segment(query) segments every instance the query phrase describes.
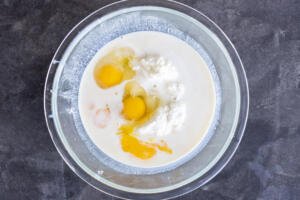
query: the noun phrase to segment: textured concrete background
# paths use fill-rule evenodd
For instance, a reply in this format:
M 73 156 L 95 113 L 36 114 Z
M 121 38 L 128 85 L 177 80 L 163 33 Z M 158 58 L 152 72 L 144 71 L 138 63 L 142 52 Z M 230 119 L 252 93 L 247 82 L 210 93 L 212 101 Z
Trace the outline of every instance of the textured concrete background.
M 236 46 L 244 63 L 249 81 L 251 99 L 249 120 L 244 139 L 234 158 L 224 170 L 206 186 L 179 199 L 186 200 L 190 199 L 207 200 L 253 199 L 274 200 L 280 199 L 287 200 L 293 200 L 300 199 L 300 63 L 300 0 L 185 0 L 184 2 L 203 12 L 216 22 L 225 31 Z M 69 30 L 84 17 L 92 11 L 111 2 L 110 0 L 0 0 L 0 172 L 0 200 L 9 200 L 69 199 L 76 200 L 114 199 L 95 190 L 79 179 L 64 163 L 55 149 L 50 138 L 45 125 L 43 113 L 42 98 L 43 87 L 48 65 L 54 53 L 60 42 Z

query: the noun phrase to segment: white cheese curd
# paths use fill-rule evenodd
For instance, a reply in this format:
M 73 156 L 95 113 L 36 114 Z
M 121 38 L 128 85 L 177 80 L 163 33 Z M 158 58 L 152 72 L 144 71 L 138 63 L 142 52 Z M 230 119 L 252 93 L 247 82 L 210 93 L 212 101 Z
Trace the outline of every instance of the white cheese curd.
M 186 112 L 186 108 L 184 102 L 182 98 L 184 94 L 184 85 L 179 81 L 178 73 L 176 69 L 171 62 L 160 56 L 147 56 L 137 61 L 136 61 L 134 69 L 136 70 L 137 74 L 137 80 L 143 85 L 146 90 L 150 91 L 149 93 L 159 96 L 164 97 L 163 100 L 162 106 L 158 108 L 158 111 L 150 122 L 137 131 L 142 135 L 146 135 L 150 136 L 157 137 L 165 136 L 177 130 L 181 127 L 184 122 Z

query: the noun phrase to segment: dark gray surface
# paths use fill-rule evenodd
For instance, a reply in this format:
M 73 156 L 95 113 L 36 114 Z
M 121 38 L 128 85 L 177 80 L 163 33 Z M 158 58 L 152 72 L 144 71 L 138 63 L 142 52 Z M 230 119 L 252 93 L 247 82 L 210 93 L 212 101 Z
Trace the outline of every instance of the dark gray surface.
M 239 149 L 233 159 L 220 174 L 207 185 L 179 199 L 196 199 L 201 200 L 218 199 L 258 199 L 271 200 L 275 199 L 292 200 L 300 199 L 300 37 L 300 0 L 186 0 L 184 2 L 205 13 L 220 26 L 234 43 L 244 63 L 248 77 L 250 89 L 250 110 L 249 119 L 244 138 Z M 0 199 L 7 200 L 72 199 L 77 200 L 114 199 L 93 189 L 77 177 L 64 163 L 55 149 L 47 131 L 44 120 L 42 103 L 44 82 L 49 62 L 60 42 L 70 29 L 85 16 L 96 9 L 111 2 L 110 0 L 0 0 L 0 167 L 1 171 L 0 182 Z

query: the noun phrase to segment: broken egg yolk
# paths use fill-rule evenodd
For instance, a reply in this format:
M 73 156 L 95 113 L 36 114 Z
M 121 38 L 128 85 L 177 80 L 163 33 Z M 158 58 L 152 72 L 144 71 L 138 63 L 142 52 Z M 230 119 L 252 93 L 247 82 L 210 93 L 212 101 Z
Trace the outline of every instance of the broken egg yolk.
M 113 50 L 99 60 L 96 65 L 94 69 L 94 78 L 96 83 L 100 88 L 105 89 L 115 86 L 121 83 L 122 81 L 130 79 L 135 75 L 135 71 L 132 68 L 132 62 L 135 58 L 133 50 L 129 48 L 119 48 Z
M 136 136 L 132 135 L 123 135 L 121 138 L 121 145 L 124 152 L 127 152 L 131 154 L 140 159 L 142 159 L 144 160 L 152 158 L 157 152 L 157 150 L 159 150 L 169 154 L 172 154 L 172 149 L 169 148 L 165 142 L 158 143 L 154 143 L 146 142 L 139 140 Z
M 157 152 L 157 150 L 159 150 L 172 155 L 172 151 L 164 141 L 160 141 L 160 143 L 150 142 L 145 142 L 139 139 L 138 139 L 136 135 L 134 135 L 134 127 L 130 125 L 122 125 L 119 129 L 121 136 L 121 146 L 123 151 L 131 154 L 140 159 L 144 160 L 152 158 Z
M 141 118 L 146 112 L 146 105 L 144 101 L 141 97 L 128 97 L 123 100 L 123 109 L 122 113 L 125 118 L 125 119 L 130 120 L 137 120 Z
M 141 159 L 148 159 L 152 157 L 156 154 L 156 150 L 153 146 L 149 145 L 144 142 L 140 141 L 139 139 L 132 135 L 123 135 L 121 138 L 121 143 L 123 151 L 126 152 L 130 153 L 135 156 Z
M 120 126 L 119 129 L 119 133 L 121 137 L 121 146 L 123 151 L 131 154 L 140 159 L 150 159 L 156 154 L 158 150 L 171 154 L 172 151 L 163 140 L 159 143 L 142 141 L 138 138 L 135 132 L 136 129 L 151 119 L 152 116 L 158 107 L 159 105 L 159 100 L 157 97 L 149 95 L 146 92 L 137 82 L 133 81 L 126 84 L 123 99 L 123 107 L 122 114 L 127 121 L 128 119 L 128 123 Z

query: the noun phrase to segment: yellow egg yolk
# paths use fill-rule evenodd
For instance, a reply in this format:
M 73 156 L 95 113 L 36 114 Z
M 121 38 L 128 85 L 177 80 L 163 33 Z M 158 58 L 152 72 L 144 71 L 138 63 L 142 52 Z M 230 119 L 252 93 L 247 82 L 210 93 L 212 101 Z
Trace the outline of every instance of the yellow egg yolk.
M 119 69 L 116 67 L 112 65 L 107 65 L 97 68 L 95 68 L 94 75 L 95 80 L 98 85 L 102 88 L 107 88 L 120 84 L 122 80 L 123 76 L 123 72 Z
M 157 149 L 166 153 L 171 154 L 172 154 L 172 151 L 164 141 L 159 142 L 161 143 L 149 142 L 145 142 L 137 138 L 137 136 L 133 134 L 135 127 L 131 125 L 127 124 L 129 125 L 122 125 L 119 129 L 121 136 L 121 143 L 122 149 L 123 151 L 131 154 L 138 158 L 143 160 L 152 158 L 157 152 Z
M 132 62 L 134 59 L 134 51 L 129 48 L 119 48 L 113 50 L 99 60 L 96 65 L 94 69 L 94 78 L 97 84 L 100 88 L 105 89 L 115 86 L 126 80 L 130 79 L 135 76 L 135 72 L 132 68 Z
M 172 154 L 173 150 L 172 152 L 172 149 L 169 148 L 166 142 L 162 141 L 161 140 L 161 144 L 153 143 L 151 144 L 152 146 L 157 148 L 161 151 L 163 151 L 167 153 Z
M 141 159 L 148 159 L 152 157 L 156 154 L 156 149 L 150 145 L 146 143 L 139 140 L 139 139 L 132 135 L 123 135 L 121 138 L 121 142 L 122 148 L 124 152 L 127 152 Z
M 130 81 L 132 82 L 128 82 L 125 86 L 123 98 L 123 108 L 122 115 L 123 115 L 125 119 L 134 121 L 135 125 L 135 126 L 139 126 L 143 124 L 149 120 L 155 112 L 158 107 L 160 102 L 158 98 L 156 96 L 148 95 L 142 86 L 141 86 L 135 81 Z M 129 114 L 130 111 L 130 116 Z
M 122 113 L 127 120 L 137 120 L 141 118 L 146 112 L 146 105 L 144 101 L 141 97 L 128 97 L 123 100 L 123 109 Z

